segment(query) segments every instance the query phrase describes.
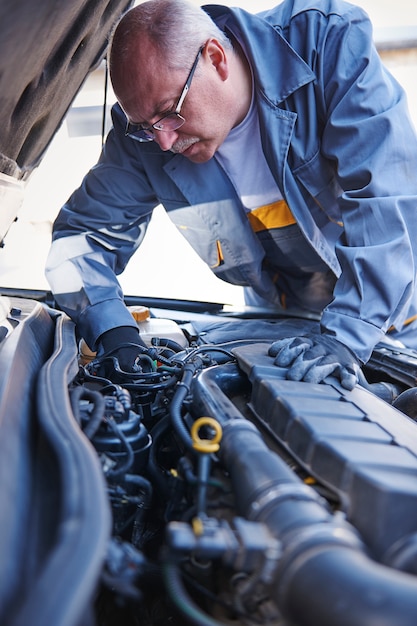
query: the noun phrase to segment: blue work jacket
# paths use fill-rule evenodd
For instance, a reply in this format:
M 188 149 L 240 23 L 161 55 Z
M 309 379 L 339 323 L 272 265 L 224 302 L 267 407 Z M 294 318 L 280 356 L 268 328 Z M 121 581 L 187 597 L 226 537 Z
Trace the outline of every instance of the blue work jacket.
M 381 63 L 372 41 L 372 27 L 366 14 L 357 7 L 338 0 L 305 1 L 286 0 L 277 7 L 257 15 L 217 5 L 204 7 L 214 20 L 242 42 L 252 68 L 264 154 L 281 193 L 306 240 L 337 278 L 331 302 L 323 309 L 321 327 L 351 348 L 362 362 L 367 362 L 373 348 L 392 326 L 398 329 L 417 312 L 415 287 L 417 228 L 417 140 L 408 113 L 404 91 Z M 278 304 L 281 296 L 267 267 L 277 245 L 273 230 L 261 236 L 253 231 L 233 186 L 214 157 L 206 163 L 193 163 L 181 155 L 162 151 L 156 143 L 140 143 L 124 136 L 125 116 L 117 104 L 113 109 L 113 125 L 99 160 L 61 210 L 54 226 L 53 241 L 47 265 L 47 276 L 59 305 L 76 321 L 81 335 L 93 349 L 100 334 L 117 325 L 133 324 L 116 279 L 143 238 L 154 208 L 161 203 L 177 227 L 218 277 L 234 284 L 250 286 L 260 296 Z

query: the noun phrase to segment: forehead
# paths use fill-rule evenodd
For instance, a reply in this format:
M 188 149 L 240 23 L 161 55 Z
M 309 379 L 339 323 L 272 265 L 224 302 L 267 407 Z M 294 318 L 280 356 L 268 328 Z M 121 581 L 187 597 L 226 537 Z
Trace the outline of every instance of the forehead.
M 179 91 L 182 86 L 182 72 L 178 70 L 174 71 L 168 68 L 163 55 L 151 45 L 143 43 L 132 50 L 129 61 L 125 62 L 123 67 L 121 67 L 114 87 L 116 95 L 122 107 L 131 121 L 148 121 L 160 112 L 172 106 L 174 101 L 179 97 Z

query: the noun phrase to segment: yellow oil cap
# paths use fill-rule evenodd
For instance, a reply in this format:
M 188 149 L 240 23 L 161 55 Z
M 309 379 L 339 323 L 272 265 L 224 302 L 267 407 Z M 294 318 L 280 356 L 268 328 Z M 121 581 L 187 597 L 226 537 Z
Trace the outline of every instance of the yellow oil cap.
M 150 318 L 150 311 L 148 307 L 142 306 L 136 306 L 132 307 L 129 307 L 129 310 L 136 322 L 141 322 L 145 321 Z

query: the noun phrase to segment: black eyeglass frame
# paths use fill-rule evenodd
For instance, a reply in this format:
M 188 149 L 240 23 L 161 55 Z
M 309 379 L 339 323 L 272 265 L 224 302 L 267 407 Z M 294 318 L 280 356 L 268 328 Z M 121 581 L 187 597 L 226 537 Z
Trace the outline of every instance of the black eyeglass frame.
M 205 43 L 199 50 L 194 61 L 186 81 L 174 110 L 165 114 L 154 123 L 147 127 L 144 127 L 143 124 L 135 124 L 127 121 L 125 131 L 125 135 L 139 142 L 145 142 L 154 141 L 155 135 L 152 129 L 162 132 L 170 132 L 178 129 L 184 124 L 186 120 L 180 113 L 185 99 L 189 91 L 194 74 L 205 46 Z M 168 127 L 164 127 L 163 121 L 172 120 Z

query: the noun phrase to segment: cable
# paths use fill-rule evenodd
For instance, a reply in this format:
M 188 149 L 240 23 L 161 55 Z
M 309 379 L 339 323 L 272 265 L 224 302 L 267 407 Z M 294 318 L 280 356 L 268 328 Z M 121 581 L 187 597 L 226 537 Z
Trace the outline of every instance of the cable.
M 196 626 L 221 626 L 222 622 L 217 621 L 206 614 L 197 606 L 189 596 L 182 581 L 180 570 L 176 564 L 168 562 L 163 564 L 163 573 L 165 584 L 171 600 L 183 615 L 192 623 Z
M 114 419 L 111 417 L 106 419 L 106 422 L 116 435 L 119 437 L 125 448 L 127 453 L 127 458 L 124 464 L 122 464 L 119 468 L 107 471 L 107 477 L 113 479 L 125 473 L 129 470 L 133 463 L 134 459 L 134 453 L 132 447 L 121 430 L 117 425 Z

